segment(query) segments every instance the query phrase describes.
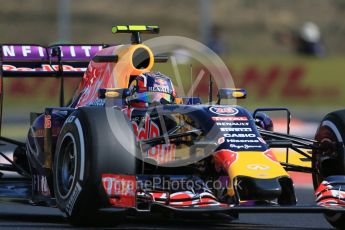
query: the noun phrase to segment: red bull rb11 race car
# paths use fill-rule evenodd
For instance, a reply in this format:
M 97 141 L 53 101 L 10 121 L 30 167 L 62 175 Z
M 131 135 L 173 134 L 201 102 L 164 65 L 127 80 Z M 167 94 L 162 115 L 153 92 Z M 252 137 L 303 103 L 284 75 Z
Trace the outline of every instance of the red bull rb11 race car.
M 212 84 L 210 84 L 210 100 L 203 104 L 200 98 L 177 95 L 172 80 L 162 73 L 153 70 L 155 64 L 169 61 L 167 56 L 154 54 L 149 47 L 141 43 L 141 33 L 157 34 L 160 29 L 156 26 L 117 26 L 113 28 L 113 33 L 128 33 L 132 35 L 131 44 L 111 46 L 103 45 L 57 45 L 49 47 L 34 45 L 5 44 L 1 46 L 1 88 L 4 78 L 35 77 L 58 77 L 61 81 L 60 107 L 49 107 L 40 113 L 30 113 L 31 123 L 25 143 L 1 136 L 1 148 L 11 145 L 15 146 L 12 158 L 0 151 L 1 156 L 7 160 L 9 164 L 0 164 L 0 171 L 13 171 L 19 174 L 17 178 L 5 178 L 4 173 L 0 173 L 0 196 L 2 200 L 22 201 L 37 205 L 58 207 L 72 225 L 85 225 L 95 221 L 104 213 L 138 213 L 142 212 L 179 213 L 222 213 L 237 218 L 239 213 L 254 212 L 324 213 L 327 220 L 337 228 L 345 228 L 345 149 L 343 141 L 345 137 L 345 110 L 330 112 L 321 122 L 313 140 L 289 134 L 291 114 L 287 108 L 259 108 L 252 112 L 241 106 L 222 104 L 224 100 L 246 98 L 247 92 L 242 88 L 218 88 L 216 103 L 212 103 Z M 312 174 L 315 191 L 316 203 L 307 206 L 298 204 L 293 181 L 287 171 L 303 172 Z M 286 162 L 277 161 L 275 151 L 282 148 L 296 152 L 312 163 L 310 167 L 289 163 L 287 150 Z M 272 119 L 267 115 L 267 111 L 282 111 L 287 113 L 288 133 L 274 132 Z M 70 103 L 64 104 L 64 77 L 83 77 Z M 1 90 L 1 100 L 5 93 Z

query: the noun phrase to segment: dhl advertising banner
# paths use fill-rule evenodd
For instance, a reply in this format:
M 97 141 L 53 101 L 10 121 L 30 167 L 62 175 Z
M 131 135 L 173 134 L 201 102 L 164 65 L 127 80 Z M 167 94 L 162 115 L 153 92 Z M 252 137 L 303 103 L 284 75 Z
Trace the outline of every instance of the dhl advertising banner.
M 249 105 L 258 105 L 262 106 L 266 105 L 273 106 L 309 106 L 332 107 L 345 107 L 345 57 L 330 57 L 321 59 L 315 58 L 290 57 L 280 58 L 263 58 L 237 58 L 229 59 L 227 63 L 237 86 L 246 88 L 248 91 L 248 96 L 244 104 Z
M 236 87 L 242 87 L 248 90 L 248 95 L 246 99 L 240 101 L 240 105 L 257 107 L 262 106 L 285 106 L 289 107 L 293 106 L 332 107 L 345 107 L 345 57 L 308 58 L 296 57 L 230 57 L 232 58 L 223 59 L 230 70 Z M 22 99 L 26 105 L 29 98 L 32 103 L 49 101 L 58 102 L 59 79 L 37 78 L 29 79 L 19 78 L 4 79 L 4 85 L 6 96 L 5 100 L 10 100 L 15 99 L 16 105 L 20 104 Z M 190 65 L 182 64 L 178 66 L 184 89 L 185 92 L 189 92 L 191 87 L 191 81 L 196 78 L 202 67 L 193 63 L 193 75 L 191 80 L 190 73 Z M 200 96 L 206 104 L 208 93 L 208 77 L 207 70 L 204 70 L 203 78 L 194 89 L 194 96 Z M 171 64 L 169 63 L 156 65 L 153 69 L 160 71 L 171 77 L 176 87 L 178 82 Z M 81 78 L 67 80 L 65 87 L 67 96 L 71 97 Z M 214 84 L 214 97 L 215 99 L 218 86 Z M 211 76 L 215 78 L 218 76 Z
M 251 57 L 238 57 L 234 56 L 223 60 L 230 71 L 237 88 L 245 88 L 248 92 L 247 98 L 243 100 L 237 100 L 241 105 L 255 107 L 275 106 L 298 107 L 321 107 L 333 108 L 345 107 L 345 57 L 336 57 L 314 58 L 292 56 L 282 57 L 263 57 L 259 56 Z M 184 86 L 184 91 L 189 93 L 192 83 L 195 84 L 195 80 L 202 71 L 204 71 L 203 78 L 194 88 L 194 96 L 202 96 L 203 102 L 207 101 L 209 72 L 197 64 L 193 64 L 192 69 L 193 76 L 191 80 L 190 73 L 191 73 L 190 66 L 181 64 L 179 70 Z M 159 71 L 165 71 L 166 75 L 174 76 L 175 71 L 168 65 L 164 67 L 159 67 Z M 217 87 L 223 87 L 216 85 L 214 80 L 213 98 L 216 98 Z M 175 79 L 173 83 L 178 83 Z M 218 76 L 211 76 L 215 78 Z

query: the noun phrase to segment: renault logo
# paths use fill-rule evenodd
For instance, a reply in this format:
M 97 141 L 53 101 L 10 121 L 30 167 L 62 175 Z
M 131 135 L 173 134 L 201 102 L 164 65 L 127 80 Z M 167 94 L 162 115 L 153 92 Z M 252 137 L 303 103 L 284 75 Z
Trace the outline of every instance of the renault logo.
M 249 164 L 251 165 L 247 165 L 247 168 L 251 170 L 269 170 L 270 168 L 269 166 L 262 164 Z

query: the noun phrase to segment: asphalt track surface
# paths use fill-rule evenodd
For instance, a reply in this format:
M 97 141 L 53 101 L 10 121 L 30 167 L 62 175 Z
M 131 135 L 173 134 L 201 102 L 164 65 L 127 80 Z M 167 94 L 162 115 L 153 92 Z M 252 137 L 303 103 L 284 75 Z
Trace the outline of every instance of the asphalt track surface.
M 290 230 L 295 229 L 331 229 L 331 227 L 324 218 L 322 214 L 241 214 L 239 220 L 231 221 L 225 218 L 220 218 L 213 220 L 208 219 L 204 217 L 192 217 L 194 218 L 181 217 L 171 218 L 159 216 L 160 217 L 140 216 L 135 218 L 131 217 L 126 218 L 116 225 L 116 221 L 114 218 L 114 226 L 102 227 L 102 229 L 236 229 L 240 230 L 265 229 L 286 229 Z M 74 228 L 68 224 L 57 209 L 41 207 L 36 207 L 20 204 L 0 203 L 0 229 L 81 229 L 79 228 Z M 312 188 L 298 188 L 296 192 L 300 204 L 311 204 L 314 198 Z M 93 227 L 87 229 L 95 229 Z

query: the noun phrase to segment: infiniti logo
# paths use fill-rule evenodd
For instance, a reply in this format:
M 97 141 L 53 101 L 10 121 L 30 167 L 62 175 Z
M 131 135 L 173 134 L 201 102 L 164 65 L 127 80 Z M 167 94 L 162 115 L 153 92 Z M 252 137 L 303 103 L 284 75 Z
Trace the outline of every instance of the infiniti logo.
M 249 164 L 251 165 L 247 165 L 247 168 L 251 170 L 269 170 L 270 168 L 269 166 L 262 164 Z

